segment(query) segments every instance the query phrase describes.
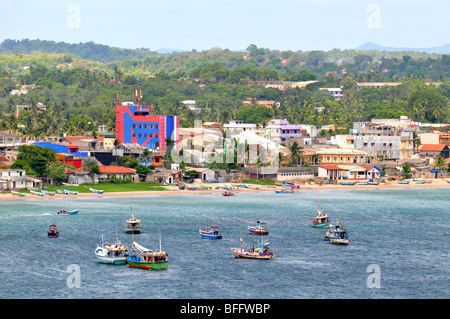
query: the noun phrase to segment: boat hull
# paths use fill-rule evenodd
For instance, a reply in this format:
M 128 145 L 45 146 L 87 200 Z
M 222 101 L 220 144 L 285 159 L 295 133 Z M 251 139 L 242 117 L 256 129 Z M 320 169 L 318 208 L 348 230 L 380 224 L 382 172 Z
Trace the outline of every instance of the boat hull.
M 49 231 L 48 236 L 50 238 L 55 238 L 59 237 L 59 233 L 50 233 Z
M 327 223 L 315 224 L 313 222 L 312 226 L 316 228 L 321 228 L 321 229 L 325 228 L 329 228 L 330 227 L 330 223 Z
M 168 269 L 168 261 L 159 263 L 153 263 L 141 262 L 131 259 L 133 258 L 128 258 L 127 262 L 130 267 L 132 268 L 136 268 L 150 270 L 163 270 Z
M 98 262 L 100 263 L 107 264 L 122 265 L 127 263 L 127 258 L 125 257 L 113 257 L 101 256 L 97 256 Z
M 348 239 L 336 238 L 329 238 L 330 243 L 333 244 L 344 245 L 348 245 L 349 241 Z
M 222 234 L 218 233 L 217 234 L 213 233 L 212 234 L 201 230 L 199 230 L 199 232 L 202 238 L 205 239 L 221 239 L 223 238 Z
M 63 215 L 77 215 L 79 211 L 80 210 L 73 210 L 75 211 L 60 212 L 59 212 L 56 214 Z
M 250 228 L 249 227 L 249 232 L 253 234 L 260 235 L 268 235 L 269 233 L 269 231 L 267 230 L 257 230 Z
M 267 255 L 263 255 L 255 254 L 248 252 L 239 248 L 232 248 L 230 249 L 236 258 L 249 259 L 268 260 L 273 259 L 275 256 L 275 254 L 273 253 Z

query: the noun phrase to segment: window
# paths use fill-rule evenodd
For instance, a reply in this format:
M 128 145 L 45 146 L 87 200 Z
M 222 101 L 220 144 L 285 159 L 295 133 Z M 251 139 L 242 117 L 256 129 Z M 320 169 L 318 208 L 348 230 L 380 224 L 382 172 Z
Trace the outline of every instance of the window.
M 139 123 L 138 128 L 141 129 L 142 127 L 141 123 L 140 125 Z
M 147 129 L 148 127 L 148 125 L 146 123 L 144 126 L 144 129 Z
M 133 123 L 132 128 L 136 128 L 136 124 L 134 124 Z

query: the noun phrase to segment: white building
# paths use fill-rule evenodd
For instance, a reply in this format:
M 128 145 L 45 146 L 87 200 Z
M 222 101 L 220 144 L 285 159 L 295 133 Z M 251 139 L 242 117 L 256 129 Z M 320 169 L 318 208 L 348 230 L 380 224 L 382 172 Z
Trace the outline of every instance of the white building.
M 341 88 L 320 88 L 320 90 L 326 90 L 336 99 L 334 100 L 339 100 L 344 97 L 344 96 L 343 92 Z

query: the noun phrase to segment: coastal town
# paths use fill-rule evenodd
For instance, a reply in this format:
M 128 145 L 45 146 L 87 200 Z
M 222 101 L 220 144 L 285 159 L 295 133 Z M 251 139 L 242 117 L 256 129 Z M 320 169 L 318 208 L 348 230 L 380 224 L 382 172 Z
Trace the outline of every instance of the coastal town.
M 194 127 L 180 127 L 178 116 L 156 116 L 152 114 L 152 105 L 140 105 L 141 92 L 136 90 L 136 100 L 120 102 L 120 92 L 116 113 L 115 131 L 109 132 L 106 126 L 99 126 L 93 135 L 88 132 L 75 136 L 64 133 L 57 136 L 46 136 L 35 139 L 24 136 L 17 131 L 5 130 L 0 132 L 0 197 L 16 192 L 34 194 L 43 190 L 58 188 L 70 189 L 84 184 L 89 185 L 113 183 L 151 183 L 147 191 L 181 191 L 266 190 L 289 188 L 296 189 L 320 187 L 365 186 L 370 181 L 381 187 L 397 185 L 399 180 L 412 180 L 407 186 L 448 186 L 450 165 L 450 124 L 416 122 L 406 117 L 353 122 L 353 127 L 346 132 L 335 125 L 316 126 L 299 123 L 291 123 L 286 119 L 271 119 L 264 125 L 236 120 L 231 120 L 227 123 L 195 121 Z M 39 174 L 28 175 L 30 166 L 24 166 L 24 154 L 39 154 L 39 149 L 47 149 L 53 159 L 36 165 L 44 165 Z M 269 108 L 279 107 L 275 101 L 246 101 Z M 25 105 L 16 105 L 16 115 L 32 107 Z M 388 83 L 362 83 L 358 85 L 382 87 Z M 190 108 L 196 111 L 194 100 L 181 101 Z M 328 90 L 339 100 L 338 90 Z M 156 185 L 162 186 L 156 189 L 152 188 Z M 275 83 L 262 83 L 269 86 Z

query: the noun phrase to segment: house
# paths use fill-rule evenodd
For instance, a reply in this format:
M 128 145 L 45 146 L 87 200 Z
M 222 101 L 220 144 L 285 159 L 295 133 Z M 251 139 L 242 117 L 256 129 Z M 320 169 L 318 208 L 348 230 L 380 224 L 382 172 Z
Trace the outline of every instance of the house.
M 422 157 L 431 157 L 436 158 L 440 156 L 441 156 L 445 159 L 450 157 L 450 151 L 449 146 L 448 146 L 444 144 L 424 144 L 419 147 L 419 156 Z
M 341 177 L 345 179 L 355 180 L 359 180 L 367 178 L 366 177 L 366 171 L 364 167 L 355 165 L 337 165 L 337 167 L 341 169 Z
M 337 180 L 342 178 L 342 174 L 343 170 L 339 167 L 334 165 L 326 164 L 327 165 L 322 165 L 318 166 L 318 171 L 317 176 L 320 178 L 326 178 L 332 180 Z
M 339 100 L 344 97 L 344 96 L 343 92 L 341 88 L 320 88 L 320 90 L 325 90 L 329 92 L 335 99 L 335 100 Z
M 139 178 L 138 175 L 134 169 L 126 168 L 128 167 L 118 166 L 99 166 L 99 170 L 98 179 L 101 180 L 106 180 L 111 178 L 114 177 L 121 180 L 130 179 L 134 182 L 139 182 Z
M 165 183 L 167 184 L 178 183 L 183 180 L 182 179 L 183 170 L 179 169 L 156 168 L 154 174 L 150 174 L 145 177 L 145 182 L 155 182 L 163 184 Z
M 39 179 L 31 177 L 26 175 L 26 171 L 22 169 L 0 169 L 0 181 L 1 187 L 5 187 L 6 184 L 6 190 L 12 190 L 33 189 L 42 189 L 42 181 Z
M 381 177 L 381 173 L 379 169 L 377 167 L 373 166 L 363 166 L 366 172 L 366 179 L 378 179 Z
M 194 171 L 195 171 L 199 173 L 198 178 L 202 179 L 204 181 L 216 180 L 216 175 L 214 170 L 207 168 L 188 168 L 185 170 Z
M 0 150 L 6 150 L 4 151 L 12 150 L 22 145 L 22 140 L 21 136 L 12 134 L 6 131 L 0 131 Z
M 274 180 L 278 182 L 285 182 L 304 181 L 309 179 L 313 179 L 317 171 L 317 167 L 302 167 L 298 166 L 296 167 L 272 167 L 250 168 L 246 168 L 241 171 L 246 174 L 241 178 L 256 179 Z

